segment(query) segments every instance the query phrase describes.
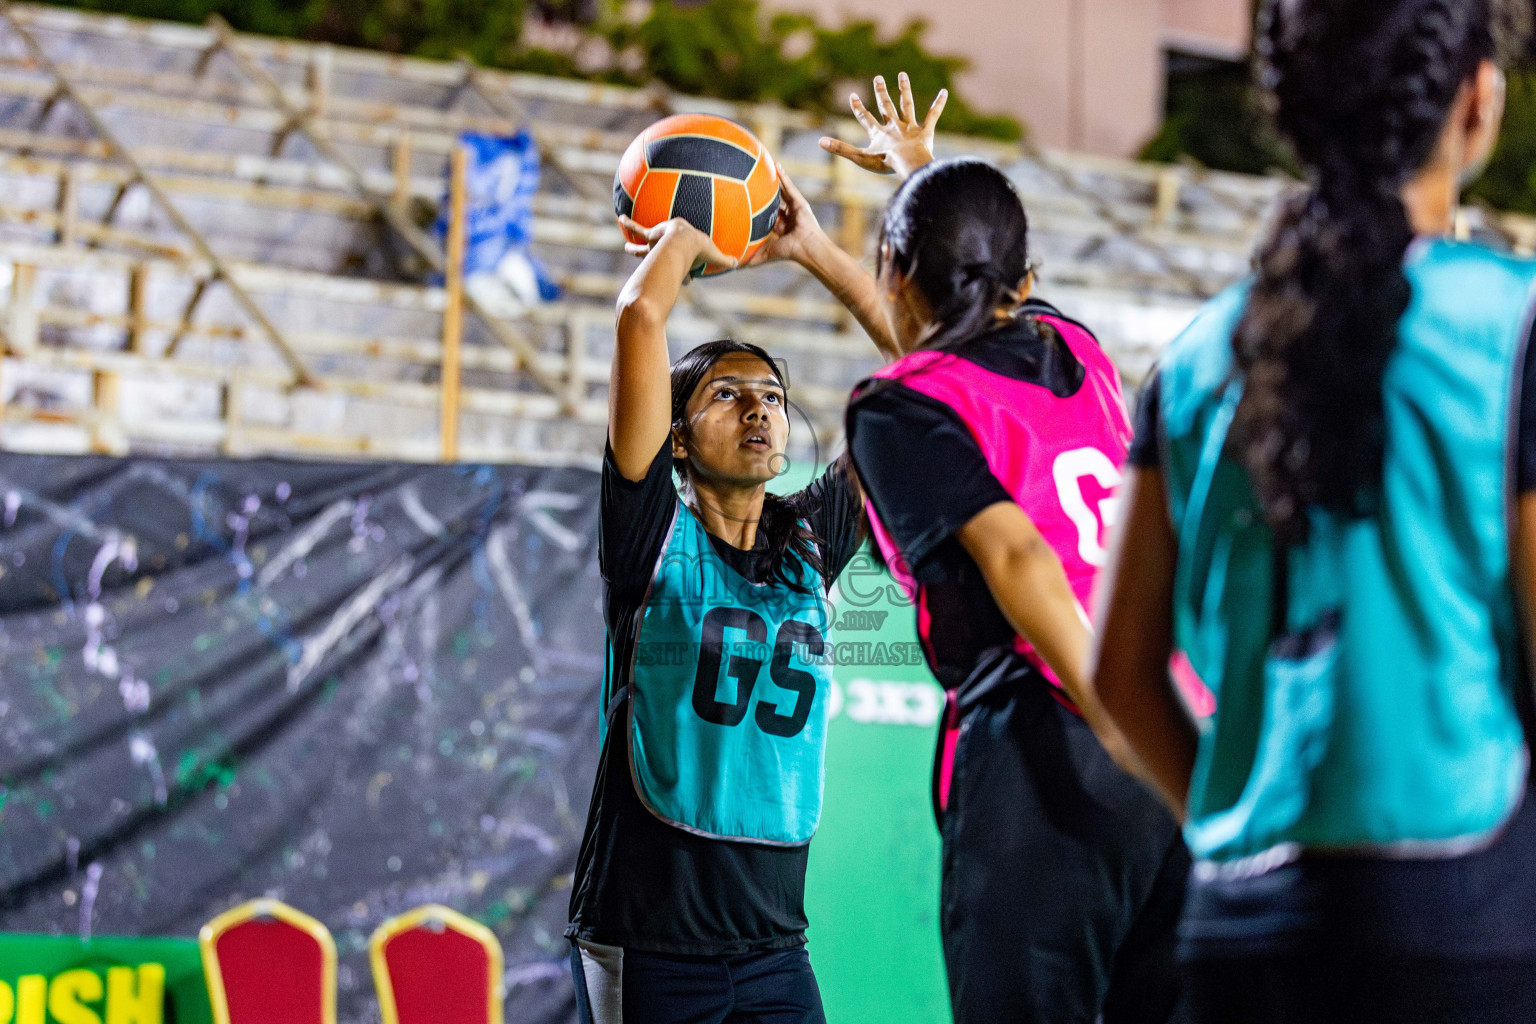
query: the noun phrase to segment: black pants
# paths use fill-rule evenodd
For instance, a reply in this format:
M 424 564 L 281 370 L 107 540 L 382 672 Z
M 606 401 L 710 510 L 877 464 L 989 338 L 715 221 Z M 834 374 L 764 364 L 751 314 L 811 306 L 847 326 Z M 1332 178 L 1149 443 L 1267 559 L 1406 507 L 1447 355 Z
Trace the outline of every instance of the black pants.
M 805 947 L 729 956 L 676 956 L 604 947 L 596 959 L 572 945 L 572 972 L 576 988 L 578 1019 L 582 1024 L 827 1024 L 820 995 Z
M 1350 958 L 1286 955 L 1201 959 L 1187 963 L 1188 993 L 1195 1021 L 1206 1024 L 1525 1024 L 1536 1020 L 1536 959 L 1485 962 L 1424 958 Z
M 1116 766 L 1080 718 L 1065 709 L 1042 685 L 1029 685 L 965 712 L 957 745 L 948 807 L 943 816 L 942 934 L 955 1024 L 1092 1024 L 1102 1014 L 1103 1024 L 1160 1024 L 1187 1019 L 1175 957 L 1176 931 L 1190 862 L 1174 819 L 1147 789 Z

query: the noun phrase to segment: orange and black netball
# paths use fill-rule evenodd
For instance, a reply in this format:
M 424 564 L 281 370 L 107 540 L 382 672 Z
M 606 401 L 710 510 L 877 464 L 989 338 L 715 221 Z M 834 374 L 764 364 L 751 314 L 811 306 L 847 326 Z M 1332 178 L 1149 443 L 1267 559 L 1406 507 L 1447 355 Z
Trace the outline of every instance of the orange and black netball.
M 778 212 L 781 192 L 776 165 L 764 146 L 749 130 L 727 119 L 709 114 L 680 114 L 661 119 L 637 136 L 623 155 L 614 182 L 615 214 L 629 217 L 646 228 L 679 216 L 710 236 L 722 252 L 744 262 L 762 246 L 772 231 Z M 706 265 L 696 276 L 724 273 L 728 268 Z M 644 241 L 625 231 L 629 242 Z

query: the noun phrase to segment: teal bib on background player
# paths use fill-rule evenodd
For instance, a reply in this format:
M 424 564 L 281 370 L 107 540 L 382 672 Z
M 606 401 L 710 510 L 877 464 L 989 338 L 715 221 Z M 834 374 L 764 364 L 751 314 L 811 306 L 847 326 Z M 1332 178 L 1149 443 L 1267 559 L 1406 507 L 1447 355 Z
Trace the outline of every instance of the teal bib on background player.
M 787 556 L 807 594 L 777 584 L 753 584 L 717 555 L 703 526 L 679 500 L 647 597 L 636 641 L 629 705 L 631 771 L 637 792 L 645 806 L 666 822 L 705 836 L 780 845 L 808 843 L 818 824 L 822 803 L 824 758 L 832 669 L 828 609 L 821 576 L 797 558 Z
M 1416 242 L 1404 266 L 1413 295 L 1384 379 L 1386 455 L 1380 509 L 1370 518 L 1352 520 L 1313 510 L 1309 540 L 1284 555 L 1288 595 L 1284 630 L 1271 628 L 1276 556 L 1246 474 L 1222 449 L 1242 384 L 1231 382 L 1231 339 L 1247 300 L 1247 284 L 1215 298 L 1159 360 L 1162 464 L 1179 548 L 1174 598 L 1175 639 L 1217 698 L 1217 716 L 1201 737 L 1190 793 L 1186 837 L 1197 858 L 1226 862 L 1283 847 L 1388 849 L 1404 853 L 1451 854 L 1471 848 L 1499 827 L 1519 803 L 1529 760 L 1514 700 L 1521 659 L 1509 563 L 1514 385 L 1528 331 L 1536 264 L 1465 243 Z

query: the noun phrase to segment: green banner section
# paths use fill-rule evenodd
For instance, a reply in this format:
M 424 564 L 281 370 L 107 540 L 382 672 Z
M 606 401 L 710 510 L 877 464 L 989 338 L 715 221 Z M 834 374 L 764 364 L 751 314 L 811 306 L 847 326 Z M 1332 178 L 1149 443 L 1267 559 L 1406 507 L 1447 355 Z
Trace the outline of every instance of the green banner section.
M 0 934 L 0 1024 L 212 1024 L 212 1016 L 197 943 L 190 939 L 146 939 L 100 938 L 87 941 L 65 937 Z
M 810 848 L 807 896 L 811 958 L 832 1024 L 947 1024 L 950 1016 L 939 937 L 939 839 L 930 799 L 931 765 L 944 696 L 921 660 L 912 610 L 894 589 L 893 581 L 862 552 L 841 578 L 833 640 L 838 660 L 826 759 L 826 792 L 822 823 Z
M 890 576 L 865 547 L 846 568 L 833 595 L 836 613 L 832 642 L 836 664 L 826 760 L 826 788 L 822 821 L 810 848 L 806 898 L 811 958 L 830 1024 L 949 1024 L 950 1014 L 938 925 L 940 863 L 939 838 L 931 807 L 931 766 L 944 696 L 924 663 L 915 630 L 914 612 Z M 810 468 L 796 468 L 769 487 L 782 494 L 806 486 L 815 475 Z

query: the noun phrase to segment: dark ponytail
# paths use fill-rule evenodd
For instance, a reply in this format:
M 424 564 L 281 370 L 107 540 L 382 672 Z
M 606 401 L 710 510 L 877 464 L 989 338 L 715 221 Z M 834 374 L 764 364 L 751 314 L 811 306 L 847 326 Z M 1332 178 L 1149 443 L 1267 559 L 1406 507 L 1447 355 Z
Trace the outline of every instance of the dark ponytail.
M 1260 81 L 1280 131 L 1290 140 L 1311 188 L 1286 204 L 1258 256 L 1252 294 L 1232 341 L 1237 369 L 1246 382 L 1228 443 L 1249 472 L 1266 518 L 1278 536 L 1291 542 L 1305 538 L 1307 506 L 1318 505 L 1352 517 L 1371 514 L 1379 491 L 1384 447 L 1383 377 L 1411 291 L 1401 265 L 1413 233 L 1400 194 L 1402 186 L 1429 159 L 1458 91 L 1483 61 L 1515 45 L 1529 16 L 1515 0 L 1264 0 L 1256 38 Z
M 888 265 L 915 284 L 933 309 L 933 322 L 917 348 L 946 350 L 991 328 L 997 308 L 1017 304 L 1016 291 L 1029 271 L 1026 212 L 1015 187 L 998 169 L 978 160 L 953 160 L 928 164 L 910 177 L 894 194 L 885 211 L 880 238 L 881 272 Z
M 757 530 L 766 538 L 768 564 L 772 567 L 768 576 L 772 581 L 802 593 L 810 591 L 799 583 L 789 564 L 790 556 L 797 558 L 825 579 L 825 566 L 816 537 L 805 524 L 806 517 L 816 510 L 806 507 L 801 496 L 779 496 L 770 492 L 765 494 Z M 672 428 L 687 435 L 687 405 L 700 384 L 719 359 L 734 353 L 745 353 L 760 359 L 788 394 L 788 386 L 779 367 L 765 350 L 754 344 L 726 339 L 704 343 L 689 351 L 672 365 L 670 374 Z M 673 458 L 673 469 L 686 484 L 688 478 L 688 459 Z

